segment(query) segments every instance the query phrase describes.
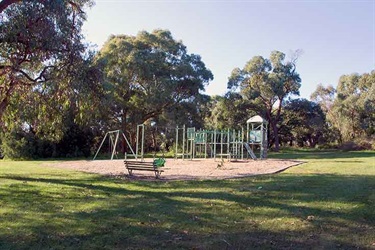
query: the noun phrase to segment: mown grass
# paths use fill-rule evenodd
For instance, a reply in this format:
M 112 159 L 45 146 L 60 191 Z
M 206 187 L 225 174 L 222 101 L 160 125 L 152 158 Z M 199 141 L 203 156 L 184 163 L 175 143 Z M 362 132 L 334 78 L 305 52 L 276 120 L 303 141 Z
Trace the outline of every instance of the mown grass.
M 0 249 L 267 249 L 370 249 L 375 247 L 375 152 L 341 152 L 289 151 L 271 156 L 272 157 L 304 160 L 306 163 L 292 168 L 280 174 L 230 180 L 157 182 L 128 180 L 123 178 L 111 178 L 98 175 L 50 168 L 43 166 L 42 162 L 20 162 L 0 161 Z

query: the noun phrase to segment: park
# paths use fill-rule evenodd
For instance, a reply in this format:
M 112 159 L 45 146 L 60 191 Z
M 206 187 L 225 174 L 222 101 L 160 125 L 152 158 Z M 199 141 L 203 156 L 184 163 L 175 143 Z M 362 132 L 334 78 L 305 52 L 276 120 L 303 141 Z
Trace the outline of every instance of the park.
M 326 3 L 335 6 L 334 13 L 322 3 L 308 2 L 285 3 L 249 1 L 240 2 L 214 1 L 183 2 L 157 1 L 99 1 L 85 0 L 0 0 L 0 249 L 375 249 L 375 70 L 367 36 L 372 27 L 364 21 L 374 16 L 372 3 Z M 93 37 L 89 27 L 103 41 L 92 44 L 85 36 Z M 295 26 L 274 25 L 275 20 L 292 21 Z M 281 52 L 296 46 L 300 43 L 306 53 L 299 49 Z M 245 32 L 234 33 L 243 23 Z M 325 25 L 315 26 L 317 16 Z M 332 13 L 326 16 L 310 8 Z M 340 32 L 352 28 L 358 33 Z M 115 27 L 121 30 L 111 33 Z

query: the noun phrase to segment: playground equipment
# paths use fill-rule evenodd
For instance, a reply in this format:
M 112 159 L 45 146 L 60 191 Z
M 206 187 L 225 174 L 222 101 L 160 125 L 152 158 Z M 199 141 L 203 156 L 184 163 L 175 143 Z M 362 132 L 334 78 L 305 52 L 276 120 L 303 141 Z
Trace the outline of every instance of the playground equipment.
M 254 146 L 259 146 L 260 148 L 260 158 L 263 159 L 267 157 L 267 147 L 268 141 L 267 136 L 268 126 L 268 122 L 264 119 L 258 115 L 247 120 L 247 142 L 245 143 L 245 147 L 248 152 L 252 157 L 253 159 L 256 157 L 253 151 L 252 149 L 251 151 L 250 144 L 254 149 Z
M 220 157 L 221 159 L 226 158 L 229 160 L 235 159 L 244 159 L 244 150 L 253 160 L 258 159 L 253 149 L 260 148 L 259 158 L 262 159 L 266 158 L 267 154 L 267 128 L 268 124 L 266 120 L 259 116 L 253 116 L 247 122 L 247 126 L 246 135 L 243 128 L 240 130 L 200 130 L 196 131 L 195 128 L 178 127 L 176 128 L 175 151 L 175 158 L 189 159 L 200 158 L 215 158 Z
M 134 158 L 138 159 L 137 158 L 137 155 L 133 150 L 129 141 L 124 133 L 120 130 L 113 130 L 115 131 L 110 131 L 106 133 L 93 159 L 94 161 L 102 148 L 104 143 L 108 137 L 109 143 L 109 147 L 111 154 L 111 160 L 113 160 L 113 158 L 115 155 L 117 159 L 118 158 L 117 155 L 119 143 L 119 139 L 121 138 L 121 135 L 124 139 Z M 127 154 L 128 153 L 125 153 L 125 159 Z
M 137 124 L 136 139 L 136 159 L 140 156 L 142 161 L 143 161 L 144 155 L 144 145 L 145 129 L 145 125 L 143 124 L 139 124 L 138 126 Z M 140 145 L 140 149 L 139 147 Z
M 193 127 L 188 128 L 184 125 L 181 127 L 175 127 L 175 137 L 171 136 L 170 128 L 159 128 L 151 124 L 153 144 L 155 155 L 157 151 L 155 144 L 160 145 L 161 141 L 156 142 L 155 136 L 166 139 L 166 134 L 169 134 L 169 140 L 165 141 L 168 145 L 172 145 L 174 140 L 175 158 L 189 159 L 200 158 L 216 158 L 232 160 L 242 160 L 246 157 L 250 157 L 255 160 L 257 158 L 263 159 L 267 157 L 267 138 L 268 124 L 266 120 L 259 116 L 254 116 L 247 120 L 246 132 L 242 126 L 240 130 L 197 130 Z M 111 161 L 117 154 L 117 148 L 120 135 L 126 140 L 127 148 L 131 150 L 131 155 L 136 159 L 140 158 L 143 162 L 145 147 L 145 134 L 146 128 L 143 123 L 137 126 L 135 138 L 135 151 L 124 133 L 120 130 L 111 131 L 107 132 L 94 157 L 95 160 L 106 139 L 109 138 L 109 147 L 111 154 Z M 260 151 L 258 157 L 254 151 Z M 125 153 L 125 160 L 128 154 Z M 167 144 L 164 149 L 168 149 Z M 150 130 L 148 134 L 150 138 Z M 150 146 L 147 150 L 150 151 Z

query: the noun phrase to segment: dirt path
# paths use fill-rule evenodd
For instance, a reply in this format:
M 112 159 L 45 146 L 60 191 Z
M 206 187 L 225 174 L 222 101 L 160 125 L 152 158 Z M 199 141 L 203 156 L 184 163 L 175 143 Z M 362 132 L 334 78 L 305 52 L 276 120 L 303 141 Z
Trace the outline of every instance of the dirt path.
M 168 180 L 219 179 L 237 178 L 255 175 L 277 173 L 293 166 L 303 163 L 299 161 L 270 159 L 252 161 L 254 160 L 248 160 L 232 162 L 224 162 L 224 166 L 219 166 L 221 162 L 210 159 L 180 160 L 171 159 L 167 159 L 161 178 L 163 180 Z M 83 160 L 79 161 L 69 161 L 56 163 L 47 165 L 53 167 L 71 169 L 81 171 L 106 175 L 128 175 L 128 173 L 124 166 L 123 160 L 102 160 L 88 161 Z M 155 179 L 153 173 L 148 171 L 133 171 L 134 178 L 139 179 Z M 146 159 L 146 161 L 151 161 L 151 159 Z

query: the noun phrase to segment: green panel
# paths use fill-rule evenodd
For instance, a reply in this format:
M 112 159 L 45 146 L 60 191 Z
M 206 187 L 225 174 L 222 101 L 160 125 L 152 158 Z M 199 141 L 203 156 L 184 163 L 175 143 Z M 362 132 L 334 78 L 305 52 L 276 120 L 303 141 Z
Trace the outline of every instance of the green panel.
M 263 131 L 257 130 L 251 130 L 249 134 L 250 142 L 256 143 L 260 143 L 262 140 L 262 136 L 261 132 Z

